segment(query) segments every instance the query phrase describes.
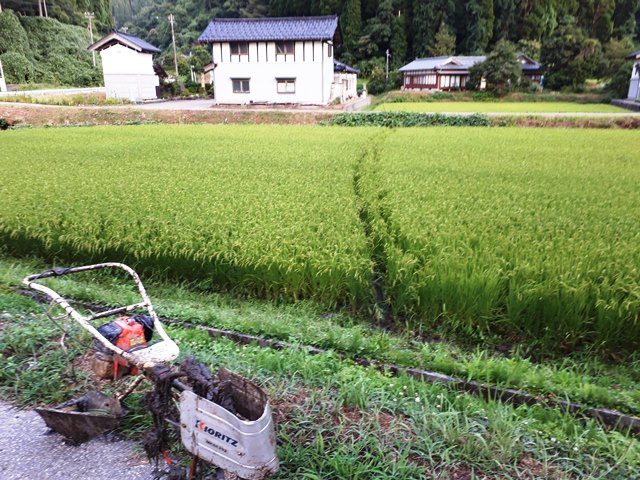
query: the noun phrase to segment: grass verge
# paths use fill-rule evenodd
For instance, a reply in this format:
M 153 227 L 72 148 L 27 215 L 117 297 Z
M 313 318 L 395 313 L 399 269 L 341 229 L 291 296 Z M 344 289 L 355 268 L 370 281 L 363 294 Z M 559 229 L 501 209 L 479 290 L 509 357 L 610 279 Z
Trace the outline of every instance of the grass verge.
M 556 410 L 539 407 L 511 407 L 452 392 L 441 386 L 424 384 L 405 377 L 397 378 L 338 359 L 332 353 L 310 356 L 302 350 L 275 351 L 254 346 L 239 346 L 227 340 L 214 341 L 204 332 L 171 327 L 170 334 L 179 344 L 183 355 L 193 354 L 212 368 L 224 366 L 255 380 L 266 390 L 271 400 L 277 425 L 278 451 L 282 468 L 275 478 L 340 479 L 449 478 L 632 478 L 640 467 L 640 449 L 636 440 L 615 432 L 607 432 L 594 422 L 581 422 Z M 52 403 L 85 390 L 91 382 L 87 376 L 67 376 L 68 362 L 78 361 L 81 352 L 70 348 L 66 352 L 54 347 L 59 340 L 32 301 L 9 292 L 3 282 L 0 306 L 2 313 L 0 342 L 3 364 L 13 363 L 19 367 L 9 373 L 4 366 L 0 382 L 2 396 L 27 405 Z M 136 437 L 151 420 L 137 405 L 135 396 L 129 402 L 134 411 L 120 432 Z M 154 286 L 150 289 L 165 307 L 173 303 Z M 120 286 L 105 287 L 104 282 L 86 291 L 116 292 Z M 248 310 L 259 310 L 259 304 L 231 301 Z
M 533 359 L 527 352 L 526 345 L 504 346 L 491 337 L 486 338 L 486 348 L 471 347 L 444 341 L 431 332 L 431 338 L 418 330 L 395 333 L 372 327 L 343 312 L 329 312 L 308 301 L 283 305 L 239 299 L 224 295 L 200 294 L 187 288 L 165 283 L 145 282 L 158 312 L 162 317 L 300 344 L 332 350 L 351 357 L 363 357 L 410 367 L 422 368 L 508 388 L 515 388 L 538 395 L 564 398 L 591 406 L 614 408 L 630 414 L 640 414 L 640 361 L 633 357 L 617 365 L 592 355 L 587 351 L 568 356 Z M 120 305 L 136 301 L 135 291 L 121 284 L 119 277 L 97 277 L 90 280 L 69 277 L 55 280 L 55 289 L 69 298 L 90 302 L 100 302 L 110 305 Z M 24 276 L 48 268 L 36 261 L 16 260 L 0 256 L 0 292 L 5 299 L 14 299 L 21 306 L 29 306 L 31 312 L 36 312 L 32 304 L 11 292 Z

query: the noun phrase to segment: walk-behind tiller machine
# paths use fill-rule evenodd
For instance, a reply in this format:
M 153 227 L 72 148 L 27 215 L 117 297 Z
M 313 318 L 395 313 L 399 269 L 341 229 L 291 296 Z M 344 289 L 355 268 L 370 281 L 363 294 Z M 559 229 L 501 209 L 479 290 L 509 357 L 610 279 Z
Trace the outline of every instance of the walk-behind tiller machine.
M 123 415 L 121 401 L 145 379 L 154 383 L 154 389 L 143 396 L 141 401 L 151 410 L 155 426 L 147 432 L 144 442 L 145 449 L 151 457 L 163 457 L 170 463 L 167 449 L 171 435 L 178 434 L 185 449 L 193 455 L 188 476 L 194 479 L 200 459 L 244 479 L 261 479 L 278 470 L 275 434 L 270 405 L 264 391 L 248 380 L 223 368 L 213 377 L 206 367 L 191 357 L 187 357 L 178 365 L 170 365 L 179 356 L 179 347 L 167 335 L 136 272 L 123 263 L 103 263 L 69 268 L 56 268 L 24 278 L 23 284 L 45 296 L 50 304 L 45 314 L 68 335 L 68 322 L 75 321 L 94 338 L 92 369 L 96 375 L 115 380 L 138 375 L 120 394 L 108 396 L 100 392 L 90 392 L 80 398 L 65 402 L 52 408 L 41 408 L 37 410 L 49 427 L 74 443 L 80 443 L 116 427 Z M 141 298 L 141 302 L 84 316 L 51 288 L 35 281 L 75 273 L 92 271 L 101 269 L 122 269 L 134 280 Z M 53 315 L 56 304 L 66 312 L 60 316 Z M 104 324 L 107 317 L 116 318 Z M 174 467 L 174 473 L 179 473 L 179 468 Z

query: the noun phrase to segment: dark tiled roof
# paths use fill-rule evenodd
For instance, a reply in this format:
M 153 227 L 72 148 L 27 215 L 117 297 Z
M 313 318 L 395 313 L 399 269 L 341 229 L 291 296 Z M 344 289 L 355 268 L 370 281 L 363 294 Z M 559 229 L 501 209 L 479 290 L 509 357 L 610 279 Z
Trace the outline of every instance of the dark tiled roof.
M 138 37 L 128 34 L 121 32 L 114 32 L 118 35 L 128 40 L 138 46 L 144 51 L 148 52 L 159 53 L 161 52 L 161 50 Z
M 338 23 L 337 15 L 317 17 L 285 17 L 281 18 L 275 17 L 236 19 L 230 19 L 214 18 L 197 40 L 202 43 L 228 41 L 256 41 L 299 40 L 329 40 L 333 39 Z
M 625 57 L 627 59 L 638 59 L 636 58 L 640 57 L 640 50 L 637 51 L 630 54 Z
M 120 32 L 114 31 L 87 48 L 91 51 L 99 51 L 118 43 L 134 49 L 144 53 L 160 53 L 161 50 L 138 37 Z
M 360 70 L 344 63 L 340 62 L 334 58 L 333 61 L 333 71 L 336 72 L 356 73 L 360 73 Z

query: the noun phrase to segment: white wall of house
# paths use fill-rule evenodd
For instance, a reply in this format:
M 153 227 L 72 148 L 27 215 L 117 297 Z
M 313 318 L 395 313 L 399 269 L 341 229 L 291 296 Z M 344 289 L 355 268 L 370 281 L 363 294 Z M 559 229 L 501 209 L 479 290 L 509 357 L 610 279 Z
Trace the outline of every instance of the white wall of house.
M 0 92 L 6 92 L 7 90 L 6 81 L 5 79 L 3 67 L 1 61 L 0 62 Z
M 628 99 L 632 99 L 634 100 L 640 98 L 640 59 L 635 62 L 633 66 L 630 80 L 630 84 L 628 94 Z
M 294 41 L 294 54 L 276 55 L 276 42 L 248 42 L 248 55 L 232 55 L 229 42 L 212 43 L 212 57 L 216 67 L 213 73 L 214 92 L 216 101 L 222 104 L 267 103 L 290 103 L 327 104 L 330 99 L 333 76 L 333 46 L 326 42 L 318 41 Z M 241 93 L 233 91 L 233 79 L 249 80 L 249 91 Z M 289 84 L 285 86 L 284 82 L 293 81 L 293 85 Z M 280 92 L 278 83 L 280 79 Z
M 331 100 L 339 98 L 342 103 L 352 98 L 357 97 L 357 74 L 353 73 L 349 73 L 335 72 L 332 87 L 332 91 Z
M 100 51 L 102 61 L 105 86 L 107 98 L 118 98 L 139 101 L 157 98 L 156 93 L 156 88 L 159 84 L 159 78 L 154 74 L 152 54 L 138 52 L 120 44 L 116 44 Z

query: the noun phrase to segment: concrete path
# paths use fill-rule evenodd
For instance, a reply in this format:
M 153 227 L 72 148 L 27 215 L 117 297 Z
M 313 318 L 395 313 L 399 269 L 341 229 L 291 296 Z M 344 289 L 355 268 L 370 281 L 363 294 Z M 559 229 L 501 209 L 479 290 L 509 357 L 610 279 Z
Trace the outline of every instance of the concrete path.
M 115 440 L 109 441 L 105 435 L 78 446 L 66 445 L 60 435 L 51 433 L 37 413 L 31 410 L 20 410 L 0 401 L 0 479 L 5 480 L 83 480 L 114 480 L 118 479 L 149 480 L 156 478 L 153 467 L 147 460 L 139 445 L 127 441 Z

